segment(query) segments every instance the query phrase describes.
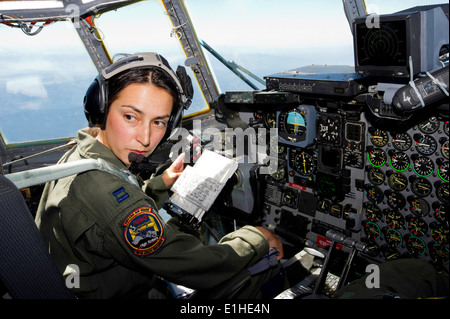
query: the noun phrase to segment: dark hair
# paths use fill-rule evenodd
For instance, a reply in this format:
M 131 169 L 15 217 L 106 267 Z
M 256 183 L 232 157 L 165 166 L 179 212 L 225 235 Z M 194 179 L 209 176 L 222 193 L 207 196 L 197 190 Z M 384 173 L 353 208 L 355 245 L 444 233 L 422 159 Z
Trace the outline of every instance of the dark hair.
M 180 106 L 180 98 L 176 83 L 169 75 L 159 68 L 153 67 L 142 67 L 127 70 L 122 72 L 108 80 L 107 85 L 107 109 L 106 113 L 108 114 L 111 105 L 118 97 L 121 91 L 129 85 L 134 83 L 143 84 L 150 83 L 167 91 L 173 98 L 173 105 L 171 119 Z M 92 136 L 95 138 L 101 130 L 106 128 L 106 120 L 107 116 L 105 116 L 104 122 L 101 127 L 97 126 L 91 127 L 88 132 Z
M 176 84 L 171 77 L 162 70 L 154 67 L 143 67 L 141 68 L 136 68 L 125 71 L 108 80 L 107 86 L 108 88 L 108 102 L 107 109 L 109 110 L 111 104 L 115 101 L 122 90 L 131 84 L 138 83 L 143 84 L 150 83 L 167 91 L 174 99 L 173 112 L 177 108 L 180 102 L 179 99 L 180 99 Z

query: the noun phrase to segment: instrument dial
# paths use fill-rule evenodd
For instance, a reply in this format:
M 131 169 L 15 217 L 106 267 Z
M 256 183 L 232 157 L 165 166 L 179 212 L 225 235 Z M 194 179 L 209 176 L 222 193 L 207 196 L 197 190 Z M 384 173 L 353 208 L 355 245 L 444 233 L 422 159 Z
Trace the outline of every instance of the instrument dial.
M 367 219 L 373 222 L 377 222 L 381 220 L 382 216 L 382 213 L 380 208 L 375 204 L 371 203 L 365 203 L 365 210 L 364 208 L 365 214 Z
M 444 124 L 444 131 L 447 136 L 449 136 L 449 121 L 445 121 Z
M 440 244 L 447 244 L 449 241 L 449 230 L 448 226 L 435 222 L 430 223 L 431 234 L 432 238 L 437 242 Z
M 303 151 L 299 153 L 294 154 L 294 166 L 296 171 L 301 175 L 305 176 L 309 176 L 313 174 L 315 172 L 316 168 L 316 161 L 313 156 Z
M 393 173 L 389 175 L 388 179 L 388 183 L 391 188 L 395 191 L 401 192 L 402 191 L 406 188 L 408 184 L 408 180 L 405 176 L 405 175 L 399 172 L 391 172 Z
M 292 207 L 296 207 L 297 205 L 297 194 L 295 191 L 291 191 L 289 190 L 284 193 L 282 198 L 283 202 L 286 206 Z
M 286 174 L 286 170 L 284 166 L 285 165 L 279 165 L 275 172 L 274 172 L 271 174 L 270 175 L 274 180 L 279 181 L 283 180 L 285 178 Z
M 449 159 L 449 140 L 447 140 L 442 144 L 441 151 L 441 152 L 444 157 L 444 158 Z
M 399 133 L 397 134 L 396 134 L 392 141 L 394 148 L 400 151 L 405 151 L 409 149 L 412 145 L 412 139 L 409 134 L 405 133 Z
M 396 230 L 391 228 L 385 227 L 383 230 L 384 237 L 389 247 L 393 248 L 397 248 L 401 246 L 403 242 L 403 239 L 400 233 Z
M 449 209 L 448 205 L 443 204 L 436 201 L 432 205 L 432 207 L 435 219 L 439 222 L 447 226 L 449 226 L 449 222 L 448 213 Z
M 447 183 L 443 183 L 438 186 L 436 191 L 436 195 L 441 202 L 448 203 L 449 201 L 449 186 Z
M 368 151 L 368 159 L 372 166 L 376 167 L 380 167 L 384 165 L 386 162 L 387 157 L 385 152 L 381 149 L 375 148 Z
M 335 217 L 340 218 L 342 217 L 342 210 L 343 208 L 341 204 L 337 204 L 337 203 L 335 204 L 331 204 L 329 213 L 330 215 Z
M 434 263 L 442 265 L 450 263 L 449 262 L 449 248 L 441 245 L 439 244 L 433 244 L 429 247 L 430 255 Z
M 439 129 L 439 121 L 436 116 L 435 118 L 434 116 L 432 117 L 426 121 L 418 125 L 419 130 L 424 133 L 429 134 L 431 134 L 435 132 Z
M 385 220 L 388 225 L 392 228 L 395 229 L 399 229 L 403 227 L 405 222 L 405 220 L 402 214 L 395 210 L 387 210 L 385 214 Z
M 410 215 L 405 218 L 406 220 L 408 230 L 414 235 L 419 236 L 424 236 L 428 231 L 428 227 L 427 223 L 421 218 Z
M 379 187 L 367 184 L 365 187 L 365 191 L 366 197 L 371 203 L 376 203 L 378 204 L 382 202 L 384 198 L 384 194 L 383 193 Z
M 432 185 L 430 181 L 423 177 L 419 177 L 415 179 L 414 180 L 411 185 L 412 192 L 416 195 L 421 197 L 425 197 L 431 194 L 432 190 Z
M 380 129 L 372 129 L 368 131 L 371 132 L 371 136 L 370 137 L 372 144 L 378 147 L 382 147 L 386 145 L 388 142 L 388 136 L 387 132 Z
M 395 152 L 390 158 L 390 164 L 393 169 L 400 172 L 406 171 L 409 168 L 410 164 L 410 160 L 407 154 L 400 152 Z
M 409 204 L 409 208 L 412 213 L 417 216 L 423 217 L 427 215 L 430 212 L 430 208 L 427 202 L 423 199 L 419 197 L 415 197 L 411 196 L 413 198 L 408 198 Z
M 383 171 L 380 168 L 376 167 L 371 167 L 368 172 L 368 178 L 371 183 L 375 185 L 380 185 L 384 183 L 385 179 L 385 175 Z
M 406 246 L 409 251 L 414 255 L 419 256 L 424 254 L 426 250 L 426 246 L 424 241 L 418 237 L 414 236 L 408 236 L 406 240 Z
M 399 210 L 403 209 L 406 205 L 406 200 L 404 196 L 400 193 L 396 192 L 393 192 L 389 190 L 385 192 L 387 193 L 386 194 L 387 202 L 390 208 L 394 209 Z
M 434 164 L 431 158 L 422 156 L 423 157 L 418 157 L 413 160 L 413 169 L 416 174 L 420 176 L 425 177 L 429 176 L 433 173 L 434 169 Z
M 269 113 L 264 113 L 263 119 L 264 117 L 264 123 L 266 127 L 270 129 L 271 128 L 276 128 L 276 112 L 267 112 Z
M 363 225 L 364 231 L 367 237 L 371 240 L 375 240 L 379 239 L 381 235 L 381 231 L 378 225 L 372 222 L 365 220 L 367 221 L 363 221 Z
M 449 181 L 449 162 L 447 161 L 440 164 L 438 169 L 438 173 L 440 177 L 443 181 L 448 183 Z
M 317 210 L 323 213 L 329 214 L 330 202 L 328 200 L 322 199 L 320 201 L 319 199 L 317 206 Z
M 336 145 L 340 144 L 341 134 L 341 122 L 339 117 L 329 116 L 320 116 L 317 121 L 317 135 L 322 141 Z
M 436 152 L 438 146 L 436 141 L 433 136 L 427 135 L 416 134 L 414 137 L 416 150 L 421 154 L 427 156 L 431 155 Z
M 279 132 L 280 136 L 292 142 L 296 142 L 304 140 L 306 131 L 306 124 L 307 126 L 306 120 L 304 116 L 304 111 L 300 111 L 300 110 L 296 108 L 290 111 L 280 113 L 279 120 Z

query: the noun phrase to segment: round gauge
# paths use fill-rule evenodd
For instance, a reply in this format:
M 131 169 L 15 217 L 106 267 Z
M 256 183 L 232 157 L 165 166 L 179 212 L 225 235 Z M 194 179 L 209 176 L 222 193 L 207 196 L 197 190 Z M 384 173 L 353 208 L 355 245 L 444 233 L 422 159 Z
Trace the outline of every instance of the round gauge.
M 419 135 L 415 135 L 415 145 L 416 149 L 420 154 L 428 156 L 431 155 L 436 152 L 438 146 L 436 141 L 432 136 L 428 135 L 423 135 L 417 134 Z
M 278 143 L 278 136 L 276 135 L 270 137 L 270 150 L 271 154 L 283 154 L 285 153 L 286 147 L 283 145 Z
M 330 215 L 335 217 L 340 218 L 342 217 L 342 210 L 343 208 L 341 204 L 331 204 L 329 213 Z
M 404 196 L 400 193 L 396 192 L 388 191 L 386 192 L 387 202 L 390 208 L 398 210 L 400 210 L 404 208 L 406 204 L 406 200 Z
M 395 260 L 401 258 L 401 254 L 394 248 L 384 245 L 382 248 L 383 255 L 387 262 L 388 261 Z
M 414 197 L 410 199 L 408 197 L 410 211 L 417 216 L 423 217 L 427 215 L 430 211 L 430 208 L 427 202 L 423 199 L 419 197 Z
M 424 241 L 418 237 L 414 236 L 408 236 L 406 239 L 406 246 L 409 251 L 414 255 L 419 256 L 424 254 L 426 250 L 426 245 Z
M 439 175 L 442 180 L 448 183 L 449 181 L 449 162 L 447 161 L 439 165 L 438 172 Z
M 403 174 L 399 172 L 392 172 L 388 178 L 388 183 L 391 188 L 395 191 L 401 192 L 402 191 L 407 188 L 408 182 L 408 181 L 404 174 Z
M 442 265 L 450 263 L 449 262 L 449 248 L 441 245 L 439 244 L 433 244 L 429 247 L 430 255 L 434 263 Z
M 401 246 L 403 242 L 403 239 L 400 233 L 396 230 L 391 228 L 385 227 L 383 230 L 384 237 L 389 247 L 396 248 Z
M 382 214 L 381 210 L 376 204 L 370 203 L 366 203 L 365 206 L 365 210 L 364 208 L 365 214 L 367 219 L 373 222 L 377 222 L 381 220 L 382 216 Z
M 390 158 L 390 164 L 393 169 L 397 171 L 402 172 L 408 169 L 410 164 L 409 156 L 404 153 L 400 152 L 395 152 Z
M 424 133 L 429 134 L 431 134 L 435 132 L 439 129 L 439 121 L 436 116 L 435 118 L 434 116 L 432 117 L 426 121 L 418 125 L 419 130 Z
M 385 220 L 388 225 L 392 228 L 395 229 L 399 229 L 403 227 L 405 222 L 405 220 L 402 214 L 397 211 L 393 210 L 387 210 L 385 214 Z
M 436 201 L 432 205 L 433 212 L 436 220 L 441 223 L 447 226 L 449 226 L 448 209 L 449 209 L 448 205 L 443 204 Z
M 447 159 L 449 159 L 449 140 L 445 141 L 442 145 L 441 150 L 442 155 Z
M 378 129 L 373 130 L 372 128 L 373 131 L 370 137 L 372 144 L 378 147 L 382 147 L 386 145 L 388 142 L 388 133 L 382 130 Z
M 316 167 L 316 162 L 312 155 L 302 151 L 302 152 L 296 154 L 294 158 L 294 165 L 295 169 L 299 174 L 304 176 L 308 176 L 312 175 L 315 171 Z
M 432 185 L 430 181 L 423 177 L 419 177 L 413 180 L 411 187 L 412 191 L 415 195 L 422 197 L 425 197 L 431 194 L 432 190 Z
M 284 165 L 279 165 L 276 171 L 269 175 L 275 180 L 280 181 L 284 179 L 286 172 Z
M 362 240 L 366 245 L 366 247 L 365 254 L 369 256 L 375 257 L 379 255 L 380 253 L 380 249 L 379 247 L 374 240 L 371 240 L 367 238 L 362 238 Z
M 363 168 L 364 166 L 364 157 L 363 152 L 355 143 L 351 142 L 349 142 L 347 147 L 344 150 L 344 164 L 352 167 L 359 168 Z
M 429 176 L 433 173 L 434 169 L 434 164 L 432 160 L 428 157 L 423 157 L 423 156 L 417 158 L 413 160 L 413 169 L 416 174 L 420 176 L 425 177 Z
M 295 191 L 291 191 L 289 190 L 284 193 L 282 198 L 283 202 L 286 206 L 292 207 L 296 207 L 297 205 L 297 194 Z
M 371 203 L 377 203 L 377 204 L 382 202 L 384 198 L 384 195 L 380 188 L 379 188 L 376 186 L 371 185 L 367 184 L 365 187 L 365 191 L 366 197 Z
M 271 128 L 276 128 L 276 116 L 277 118 L 276 112 L 267 112 L 269 113 L 264 113 L 264 123 L 266 127 L 270 129 Z
M 387 157 L 385 152 L 381 149 L 376 148 L 368 151 L 368 159 L 372 166 L 376 167 L 380 167 L 384 165 L 386 162 Z
M 406 219 L 407 227 L 412 234 L 418 236 L 424 236 L 428 231 L 428 227 L 427 223 L 421 218 L 410 215 L 405 218 Z
M 392 141 L 394 148 L 400 151 L 405 151 L 409 149 L 412 145 L 412 139 L 409 134 L 405 133 L 399 133 L 397 134 L 396 134 Z
M 328 214 L 330 206 L 330 202 L 328 200 L 322 199 L 318 201 L 317 206 L 317 210 L 323 213 L 324 213 Z
M 364 221 L 363 220 L 363 225 L 364 231 L 367 237 L 372 240 L 376 240 L 380 238 L 381 234 L 381 231 L 378 225 L 373 222 L 367 221 L 368 220 Z
M 335 144 L 339 144 L 340 142 L 341 123 L 339 117 L 324 116 L 320 116 L 317 121 L 317 134 L 320 139 L 325 142 Z
M 445 121 L 444 124 L 444 131 L 447 136 L 449 136 L 449 121 Z
M 442 224 L 436 222 L 432 222 L 430 225 L 431 235 L 434 240 L 440 244 L 447 244 L 449 241 L 449 228 L 446 226 Z
M 380 168 L 376 167 L 371 167 L 368 172 L 368 178 L 371 183 L 375 185 L 380 185 L 384 183 L 385 179 L 385 175 L 383 171 Z
M 436 191 L 436 195 L 441 202 L 448 203 L 449 201 L 449 185 L 445 183 L 443 183 L 438 186 Z
M 301 111 L 297 109 L 293 109 L 293 110 L 281 113 L 279 117 L 279 130 L 280 136 L 292 142 L 297 142 L 304 139 L 303 137 L 306 132 L 306 126 L 307 124 L 304 116 Z

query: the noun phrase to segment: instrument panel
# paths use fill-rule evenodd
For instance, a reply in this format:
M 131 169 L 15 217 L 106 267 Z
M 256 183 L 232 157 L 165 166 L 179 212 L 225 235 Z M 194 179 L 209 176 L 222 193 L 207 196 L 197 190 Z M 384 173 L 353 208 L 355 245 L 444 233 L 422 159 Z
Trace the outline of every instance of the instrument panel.
M 447 271 L 449 266 L 449 226 L 448 217 L 449 193 L 449 133 L 448 112 L 433 111 L 403 119 L 385 119 L 375 116 L 367 106 L 339 100 L 333 107 L 327 107 L 311 98 L 296 102 L 246 105 L 247 115 L 241 108 L 232 105 L 233 109 L 241 109 L 239 113 L 252 128 L 278 129 L 277 141 L 268 140 L 267 149 L 276 148 L 278 159 L 278 169 L 272 174 L 264 176 L 262 180 L 264 192 L 254 200 L 264 202 L 262 222 L 295 247 L 304 244 L 325 249 L 331 243 L 325 237 L 326 232 L 332 229 L 367 245 L 368 250 L 361 255 L 369 261 L 381 262 L 408 256 L 426 259 L 438 267 Z

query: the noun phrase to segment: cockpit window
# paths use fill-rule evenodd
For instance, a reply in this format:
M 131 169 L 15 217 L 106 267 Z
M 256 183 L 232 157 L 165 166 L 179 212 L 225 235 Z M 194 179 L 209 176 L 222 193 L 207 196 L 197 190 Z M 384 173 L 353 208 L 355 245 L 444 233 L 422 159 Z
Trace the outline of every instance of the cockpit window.
M 64 21 L 47 25 L 38 35 L 32 36 L 25 35 L 19 28 L 14 28 L 1 24 L 0 29 L 0 71 L 0 129 L 6 144 L 64 138 L 76 135 L 77 130 L 88 125 L 83 111 L 83 99 L 86 89 L 95 76 L 96 69 L 85 49 L 72 23 Z
M 35 35 L 27 35 L 19 28 L 0 24 L 0 103 L 0 137 L 6 145 L 39 141 L 69 138 L 75 136 L 78 129 L 85 127 L 87 123 L 82 106 L 85 93 L 98 72 L 76 30 L 76 25 L 69 20 L 50 23 L 39 32 L 27 32 Z M 126 54 L 147 51 L 158 52 L 167 58 L 174 70 L 179 65 L 184 65 L 186 58 L 169 18 L 160 1 L 142 1 L 98 15 L 95 19 L 95 26 L 111 58 L 116 60 Z M 186 68 L 192 78 L 195 92 L 191 106 L 185 115 L 208 111 L 209 107 L 190 68 Z
M 122 8 L 116 11 L 110 11 L 102 14 L 95 19 L 95 24 L 98 29 L 99 33 L 103 37 L 106 48 L 114 61 L 120 58 L 125 54 L 131 54 L 139 52 L 157 52 L 166 58 L 169 62 L 174 72 L 179 64 L 183 66 L 186 58 L 172 25 L 163 6 L 160 1 L 142 1 Z M 194 97 L 190 108 L 184 112 L 184 116 L 204 111 L 210 109 L 190 68 L 186 69 L 192 80 L 194 87 Z
M 349 65 L 353 64 L 353 44 L 351 31 L 342 4 L 340 0 L 313 1 L 283 0 L 282 2 L 266 0 L 238 1 L 227 0 L 220 1 L 186 0 L 191 18 L 194 23 L 198 37 L 220 54 L 225 61 L 229 62 L 229 67 L 223 65 L 209 51 L 205 50 L 220 85 L 221 91 L 248 90 L 253 88 L 237 78 L 229 68 L 230 66 L 250 81 L 259 89 L 265 89 L 265 82 L 262 84 L 246 72 L 249 71 L 260 79 L 278 72 L 291 70 L 303 66 L 314 64 L 341 64 Z M 246 69 L 246 71 L 239 70 L 238 66 Z

